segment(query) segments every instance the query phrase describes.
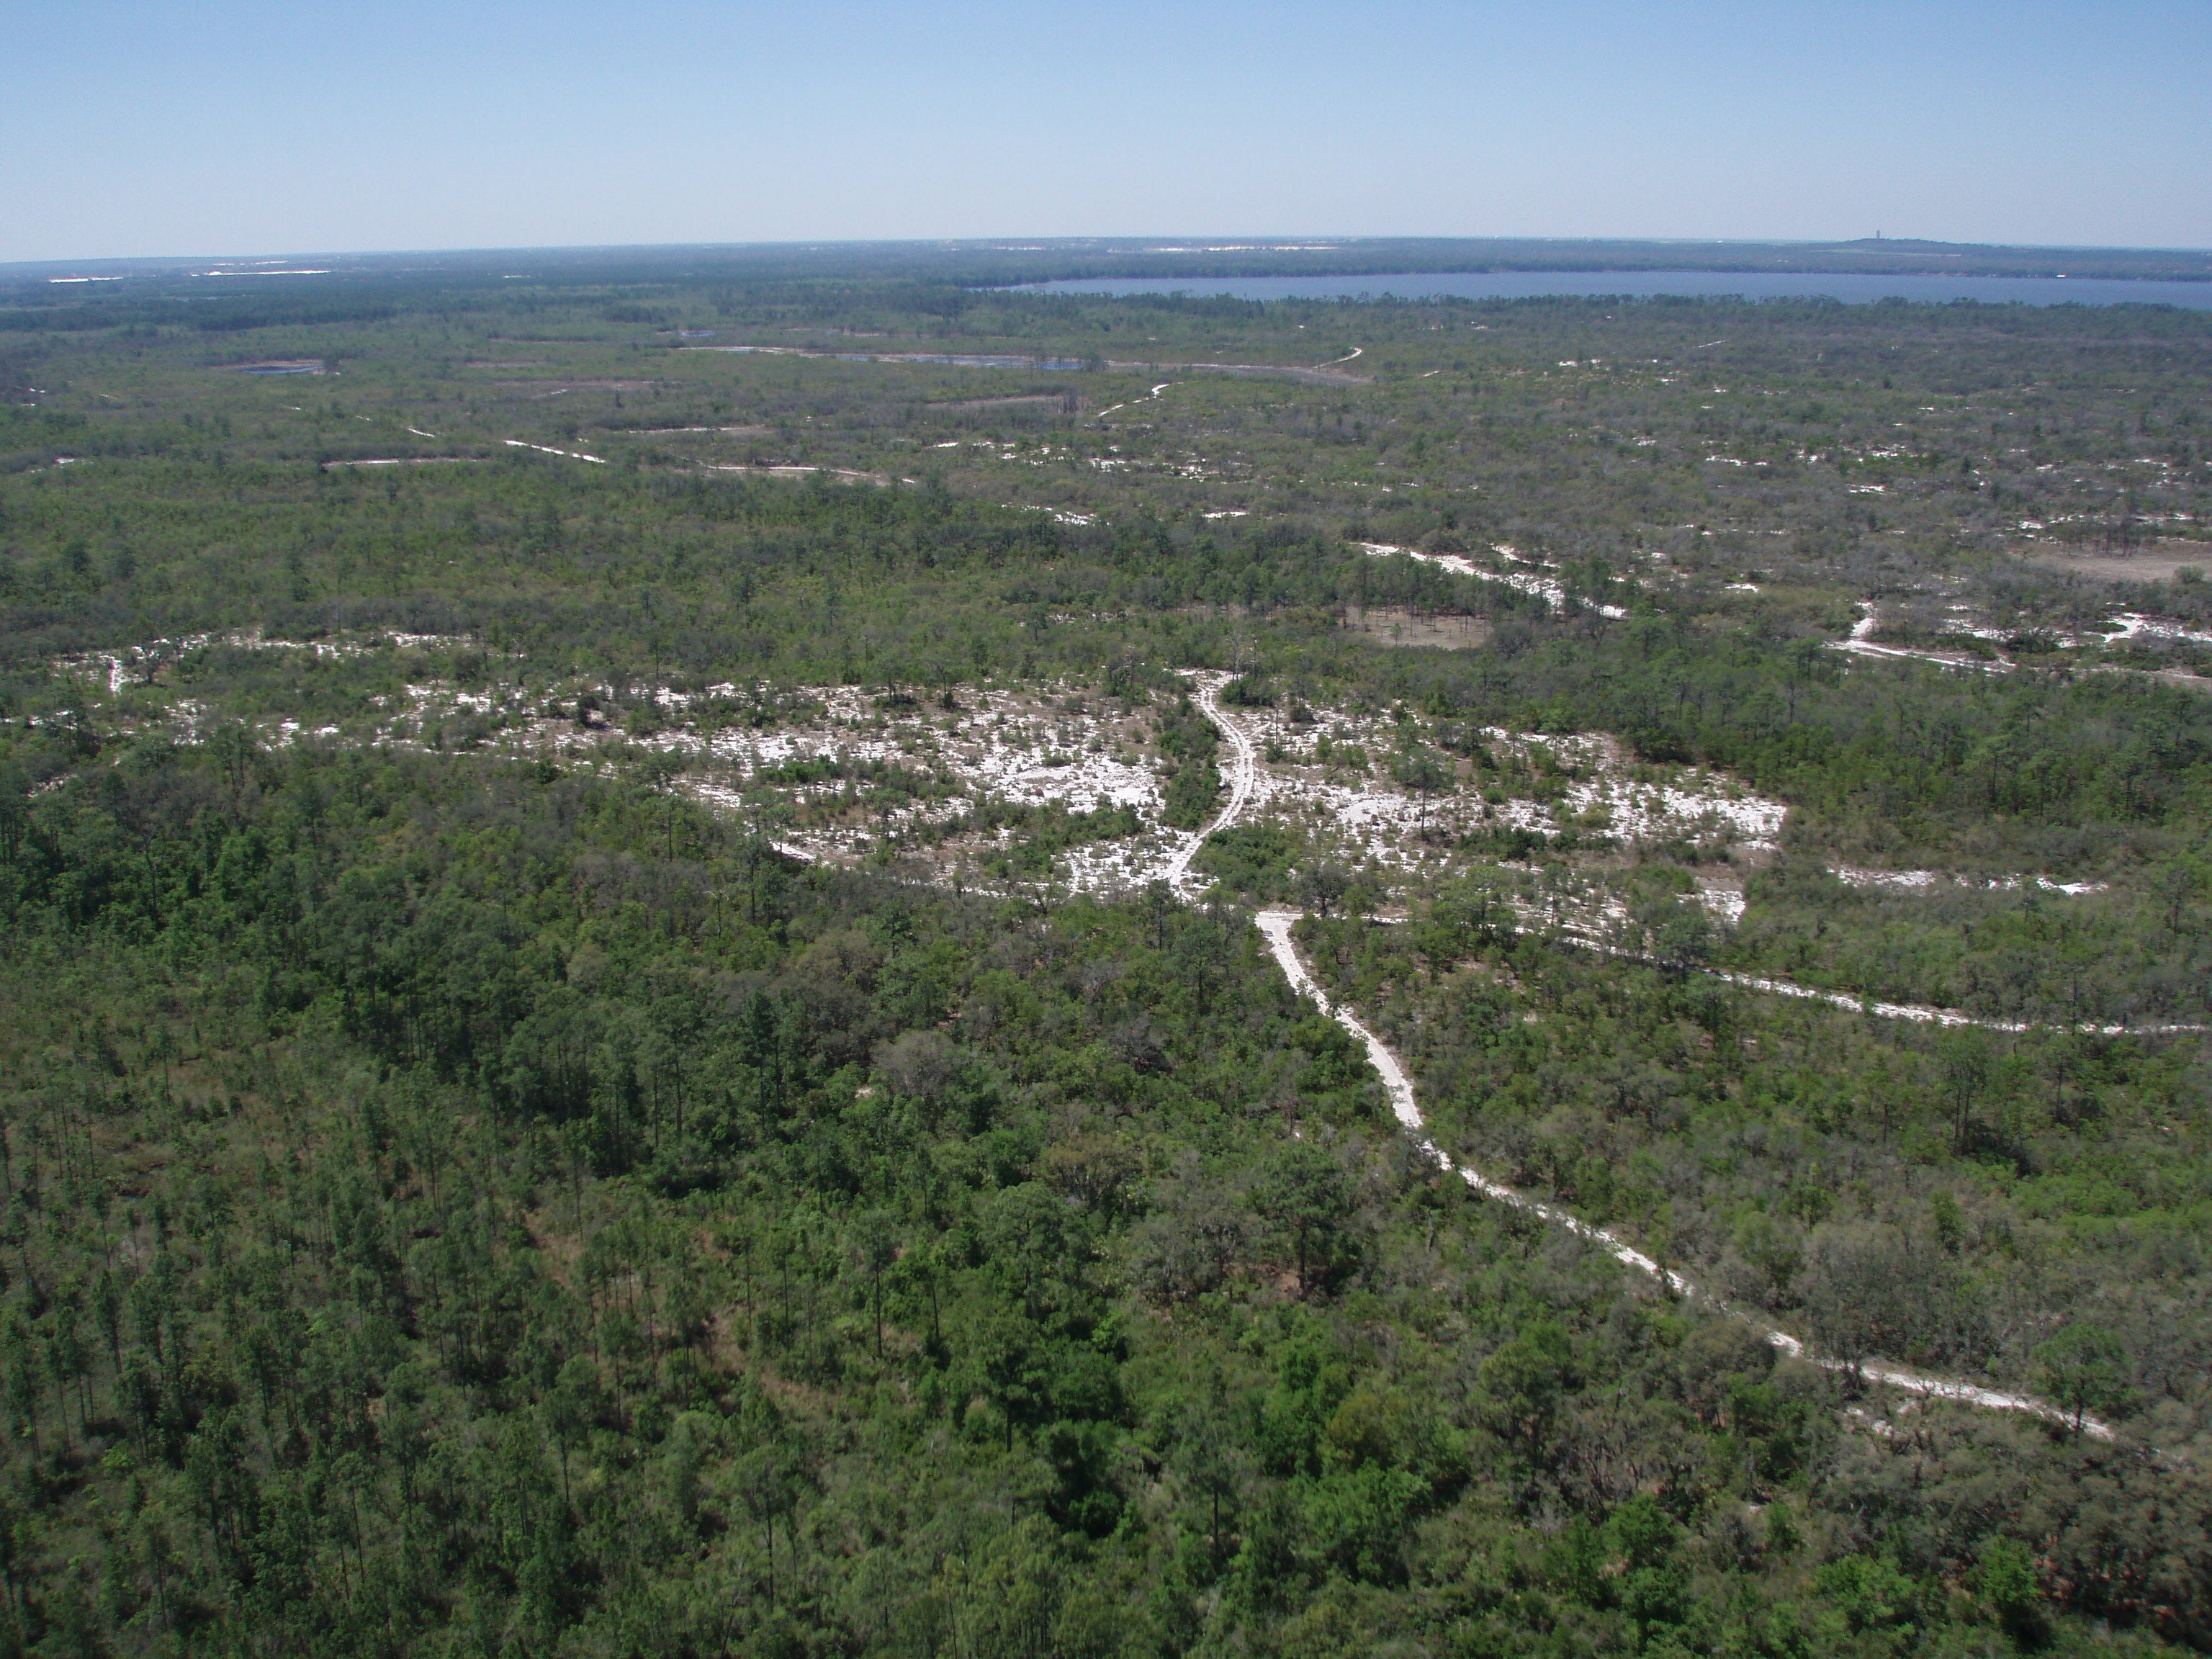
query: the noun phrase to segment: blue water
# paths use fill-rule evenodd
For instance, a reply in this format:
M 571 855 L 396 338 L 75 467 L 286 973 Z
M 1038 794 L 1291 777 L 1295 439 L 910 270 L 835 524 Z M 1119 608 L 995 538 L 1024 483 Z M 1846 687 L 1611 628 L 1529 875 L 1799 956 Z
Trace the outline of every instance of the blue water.
M 1515 299 L 1543 296 L 1739 296 L 1756 300 L 1824 296 L 1857 304 L 1893 298 L 1933 304 L 1960 301 L 2038 305 L 2135 303 L 2212 309 L 2212 283 L 2100 278 L 1972 276 L 1931 274 L 1853 274 L 1612 270 L 1390 274 L 1340 276 L 1279 276 L 1073 279 L 1024 285 L 1021 291 L 1077 294 L 1224 295 L 1249 300 L 1395 298 Z

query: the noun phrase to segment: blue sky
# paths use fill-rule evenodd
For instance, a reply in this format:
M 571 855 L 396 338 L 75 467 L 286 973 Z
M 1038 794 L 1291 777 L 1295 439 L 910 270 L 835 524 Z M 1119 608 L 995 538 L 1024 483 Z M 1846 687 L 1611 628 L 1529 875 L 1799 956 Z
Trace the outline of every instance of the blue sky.
M 2212 3 L 1217 3 L 714 5 L 673 0 L 220 4 L 1 0 L 0 260 L 167 254 L 848 238 L 1206 233 L 1809 238 L 1870 234 L 2065 244 L 2212 246 Z

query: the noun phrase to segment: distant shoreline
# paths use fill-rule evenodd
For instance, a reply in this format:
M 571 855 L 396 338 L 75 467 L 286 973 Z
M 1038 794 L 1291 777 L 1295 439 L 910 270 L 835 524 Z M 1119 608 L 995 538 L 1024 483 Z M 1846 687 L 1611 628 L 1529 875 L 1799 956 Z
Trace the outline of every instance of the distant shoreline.
M 788 280 L 830 275 L 844 281 L 869 276 L 994 287 L 1072 280 L 1224 280 L 1248 278 L 1628 273 L 1883 277 L 1905 273 L 1933 276 L 2212 284 L 2212 248 L 2019 246 L 1878 238 L 1792 241 L 1678 239 L 1150 235 L 436 250 L 173 257 L 83 257 L 0 263 L 0 287 L 34 291 L 42 303 L 161 289 L 201 297 L 271 285 L 251 279 L 276 274 L 316 277 L 308 288 L 343 287 L 350 283 L 451 283 L 543 287 L 609 282 Z
M 1958 275 L 1929 271 L 1871 272 L 1605 269 L 1201 276 L 1070 278 L 997 286 L 993 292 L 1116 296 L 1181 295 L 1188 298 L 1322 301 L 1363 299 L 1494 301 L 1543 298 L 1704 298 L 1760 301 L 1829 301 L 1848 304 L 1905 302 L 2105 306 L 2137 303 L 2212 310 L 2212 279 L 2162 279 L 2112 276 Z

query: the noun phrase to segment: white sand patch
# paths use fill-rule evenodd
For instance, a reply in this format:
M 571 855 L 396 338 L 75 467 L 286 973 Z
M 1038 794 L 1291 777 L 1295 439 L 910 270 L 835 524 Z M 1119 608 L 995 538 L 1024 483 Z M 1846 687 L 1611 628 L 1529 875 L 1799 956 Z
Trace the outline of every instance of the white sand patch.
M 1746 908 L 1746 896 L 1741 888 L 1699 882 L 1692 896 L 1714 920 L 1732 927 L 1741 921 Z
M 1786 809 L 1718 775 L 1685 769 L 1663 781 L 1627 765 L 1607 738 L 1542 738 L 1493 729 L 1485 733 L 1494 755 L 1525 757 L 1541 748 L 1573 773 L 1552 775 L 1550 787 L 1565 792 L 1557 801 L 1483 799 L 1480 784 L 1496 789 L 1500 774 L 1466 772 L 1431 792 L 1416 794 L 1389 777 L 1366 775 L 1365 766 L 1387 757 L 1399 727 L 1391 717 L 1340 710 L 1311 711 L 1311 720 L 1294 722 L 1279 708 L 1224 708 L 1218 696 L 1226 675 L 1194 675 L 1194 700 L 1224 733 L 1228 752 L 1218 757 L 1229 794 L 1207 834 L 1240 823 L 1279 824 L 1320 858 L 1334 860 L 1383 888 L 1502 867 L 1464 840 L 1486 829 L 1519 827 L 1545 833 L 1569 826 L 1622 841 L 1716 841 L 1756 857 L 1775 852 Z M 1634 933 L 1621 902 L 1594 881 L 1554 869 L 1543 894 L 1520 906 L 1523 923 L 1611 949 Z M 1206 884 L 1192 869 L 1204 836 L 1183 838 L 1153 875 L 1193 894 Z M 1706 878 L 1695 901 L 1717 919 L 1732 923 L 1742 912 L 1741 885 L 1725 876 Z M 1357 775 L 1318 758 L 1325 739 L 1334 758 L 1365 748 Z
M 2009 672 L 2014 665 L 2002 659 L 1987 660 L 1962 653 L 1950 653 L 1913 649 L 1875 643 L 1869 637 L 1878 624 L 1878 615 L 1869 605 L 1844 640 L 1827 641 L 1828 647 L 1869 658 L 1926 661 L 1947 668 L 1972 669 L 1988 672 Z
M 1065 847 L 1053 860 L 1053 878 L 1078 891 L 1111 892 L 1161 881 L 1193 897 L 1209 884 L 1195 866 L 1207 834 L 1242 823 L 1279 823 L 1316 855 L 1340 860 L 1382 888 L 1485 868 L 1489 860 L 1462 843 L 1486 829 L 1572 830 L 1620 842 L 1690 840 L 1763 854 L 1775 849 L 1786 809 L 1719 775 L 1690 769 L 1636 767 L 1605 737 L 1540 738 L 1493 728 L 1481 735 L 1506 772 L 1487 771 L 1427 744 L 1431 728 L 1375 710 L 1224 708 L 1218 696 L 1231 676 L 1210 670 L 1188 674 L 1193 701 L 1223 734 L 1215 758 L 1224 786 L 1216 817 L 1202 832 L 1176 831 L 1162 823 L 1167 763 L 1148 744 L 1159 708 L 1120 711 L 1085 687 L 1060 685 L 1037 691 L 955 688 L 950 709 L 933 700 L 890 701 L 855 686 L 809 686 L 782 694 L 775 723 L 714 725 L 705 699 L 746 700 L 734 685 L 649 698 L 659 728 L 629 742 L 685 757 L 689 782 L 703 798 L 773 806 L 784 841 L 817 861 L 921 858 L 944 874 L 1013 852 L 1026 831 L 984 829 L 991 804 L 1081 813 L 1133 808 L 1139 832 Z M 501 715 L 502 744 L 580 756 L 596 752 L 632 721 L 611 687 L 592 688 L 605 711 L 590 724 L 532 714 L 510 694 L 463 693 L 425 684 L 380 711 L 387 739 L 413 740 L 435 719 Z M 1389 774 L 1407 737 L 1425 752 L 1431 788 L 1415 792 Z M 1595 939 L 1621 920 L 1595 896 L 1578 905 Z M 1741 896 L 1699 901 L 1727 913 Z M 1546 800 L 1509 793 L 1540 784 Z
M 1924 870 L 1885 871 L 1835 866 L 1831 872 L 1847 885 L 1863 888 L 1880 888 L 1899 891 L 1920 891 L 1932 889 L 1939 880 L 1938 872 Z
M 1357 544 L 1371 556 L 1402 556 L 1483 581 L 1499 584 L 1541 597 L 1555 610 L 1565 610 L 1569 598 L 1564 586 L 1556 578 L 1539 574 L 1545 567 L 1531 565 L 1528 569 L 1500 572 L 1486 569 L 1462 556 L 1425 553 L 1401 545 L 1376 543 Z M 1627 614 L 1624 608 L 1608 605 L 1596 605 L 1587 607 L 1602 616 L 1618 620 Z M 1508 559 L 1518 559 L 1511 549 L 1500 544 L 1497 550 Z
M 1135 808 L 1143 828 L 1139 835 L 1078 845 L 1062 854 L 1056 872 L 1079 890 L 1110 890 L 1156 879 L 1176 854 L 1198 842 L 1158 824 L 1164 801 L 1162 770 L 1131 748 L 1134 728 L 1087 694 L 1063 686 L 1044 695 L 962 690 L 957 711 L 919 704 L 880 708 L 869 691 L 843 686 L 803 688 L 790 699 L 813 711 L 768 731 L 728 726 L 703 739 L 690 731 L 666 731 L 645 740 L 648 746 L 697 756 L 708 783 L 730 799 L 768 796 L 797 813 L 782 840 L 813 861 L 852 861 L 890 851 L 927 859 L 943 872 L 997 856 L 1014 845 L 1014 832 L 957 829 L 988 802 L 1035 808 L 1056 805 L 1077 814 L 1117 807 Z M 869 787 L 860 775 L 871 768 L 896 768 L 908 787 L 905 799 L 862 799 Z M 601 737 L 570 727 L 548 733 L 559 746 L 597 745 Z M 811 765 L 828 774 L 811 782 L 775 776 L 781 769 Z
M 2107 625 L 2112 632 L 2079 637 L 2084 644 L 2123 642 L 2140 638 L 2212 644 L 2212 633 L 2191 629 L 2169 620 L 2130 612 L 2116 615 Z
M 2066 649 L 2090 649 L 2139 640 L 2177 643 L 2212 644 L 2212 632 L 2192 629 L 2175 621 L 2134 612 L 2118 613 L 2089 632 L 2053 634 L 2054 643 Z M 1955 617 L 1943 623 L 1943 631 L 2004 646 L 2030 629 L 1996 627 Z M 1887 654 L 1912 654 L 1894 647 L 1873 647 Z M 1872 627 L 1863 618 L 1853 635 L 1859 638 L 1859 629 Z M 1970 609 L 1963 604 L 1948 607 L 1955 612 Z
M 1278 707 L 1224 708 L 1217 696 L 1226 675 L 1194 676 L 1194 699 L 1229 738 L 1229 753 L 1220 757 L 1231 799 L 1214 830 L 1238 822 L 1279 822 L 1330 856 L 1407 877 L 1438 877 L 1481 864 L 1457 848 L 1462 838 L 1501 826 L 1549 834 L 1571 827 L 1627 842 L 1716 841 L 1758 855 L 1776 851 L 1787 808 L 1715 772 L 1632 768 L 1613 741 L 1601 736 L 1547 738 L 1490 727 L 1482 733 L 1493 756 L 1521 764 L 1513 787 L 1528 783 L 1539 756 L 1562 769 L 1549 775 L 1557 799 L 1484 799 L 1483 788 L 1498 789 L 1500 777 L 1437 750 L 1439 787 L 1417 793 L 1389 775 L 1393 750 L 1408 729 L 1381 713 L 1322 708 L 1297 721 Z M 1189 867 L 1186 860 L 1168 874 L 1180 882 Z
M 1931 892 L 1940 886 L 1951 885 L 1975 890 L 2017 890 L 2026 887 L 2069 896 L 2077 896 L 2109 890 L 2109 882 L 2061 882 L 2042 875 L 2023 877 L 2016 875 L 1980 878 L 1927 870 L 1880 870 L 1843 866 L 1832 867 L 1831 872 L 1848 886 L 1901 892 Z

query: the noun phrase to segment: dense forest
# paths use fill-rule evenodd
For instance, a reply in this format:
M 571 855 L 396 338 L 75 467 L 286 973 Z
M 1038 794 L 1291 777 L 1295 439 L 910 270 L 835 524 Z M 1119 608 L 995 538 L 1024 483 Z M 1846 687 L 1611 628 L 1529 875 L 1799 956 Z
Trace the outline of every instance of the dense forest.
M 2212 698 L 2207 316 L 2147 308 L 1587 301 L 1406 305 L 1037 297 L 875 254 L 848 268 L 359 272 L 315 295 L 0 295 L 0 1647 L 25 1654 L 1285 1655 L 2160 1653 L 2212 1648 Z M 1359 1037 L 1287 981 L 1253 916 L 1288 908 L 1314 977 L 1403 1059 L 1435 1147 L 1405 1130 Z M 1697 1286 L 1684 1293 L 1448 1170 L 1435 1153 L 1619 1235 Z M 1990 1410 L 1882 1380 L 1899 1367 L 2031 1403 Z

